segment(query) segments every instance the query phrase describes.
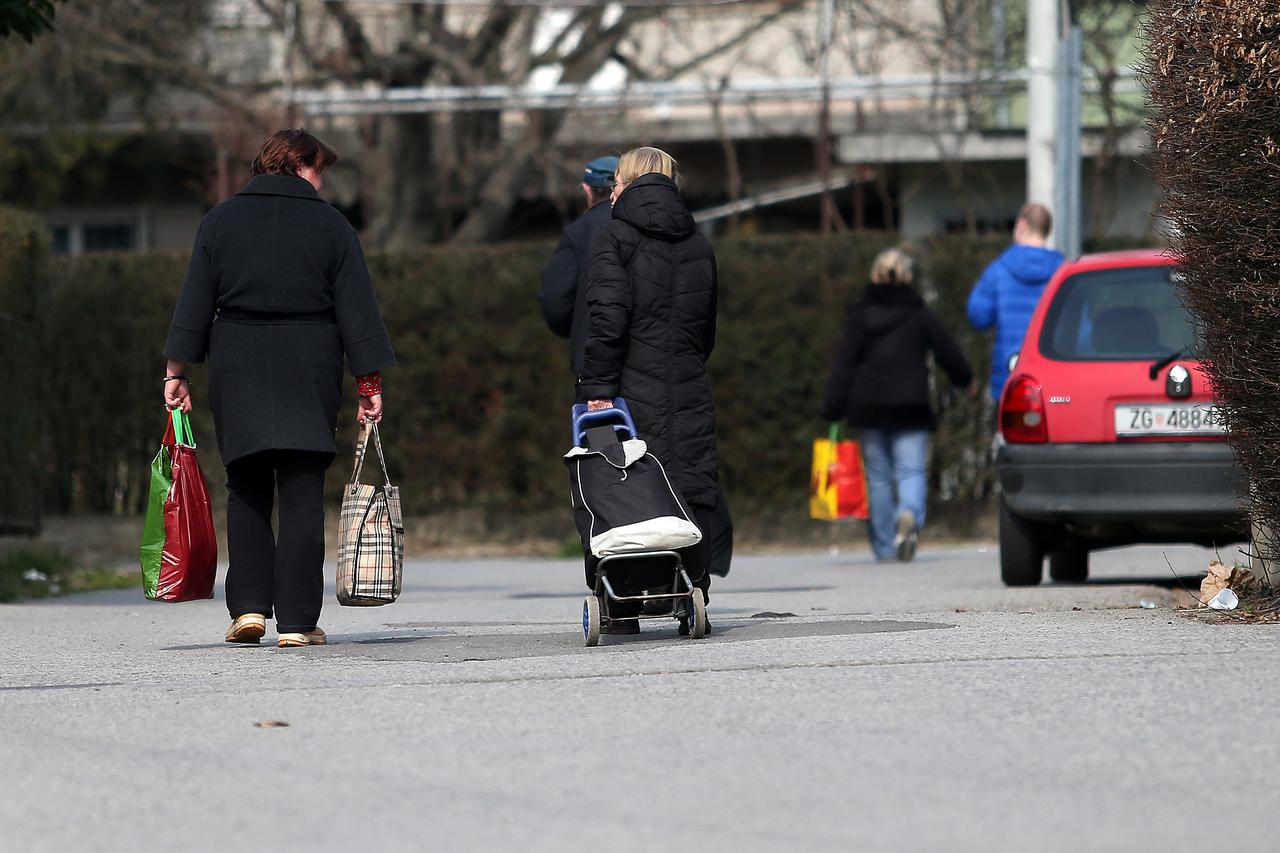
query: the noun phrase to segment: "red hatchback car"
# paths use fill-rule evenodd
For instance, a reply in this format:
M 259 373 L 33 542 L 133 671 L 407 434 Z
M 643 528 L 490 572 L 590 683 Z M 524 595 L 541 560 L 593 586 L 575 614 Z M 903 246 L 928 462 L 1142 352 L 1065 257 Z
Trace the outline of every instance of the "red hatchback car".
M 1012 586 L 1039 584 L 1046 556 L 1054 581 L 1079 582 L 1087 577 L 1090 550 L 1147 542 L 1185 542 L 1211 546 L 1241 541 L 1248 533 L 1243 478 L 1217 419 L 1208 379 L 1195 359 L 1197 329 L 1175 293 L 1176 261 L 1157 250 L 1089 255 L 1063 265 L 1045 288 L 1002 395 L 996 467 L 1002 491 L 999 521 L 1000 566 L 1003 582 Z

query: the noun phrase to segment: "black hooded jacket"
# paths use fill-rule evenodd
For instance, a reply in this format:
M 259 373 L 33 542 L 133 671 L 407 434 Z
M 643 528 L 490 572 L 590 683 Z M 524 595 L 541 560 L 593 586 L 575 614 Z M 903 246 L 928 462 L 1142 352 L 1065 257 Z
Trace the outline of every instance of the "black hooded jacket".
M 860 299 L 847 308 L 840 346 L 826 391 L 823 414 L 830 421 L 845 419 L 852 427 L 890 429 L 932 429 L 936 424 L 929 400 L 927 353 L 931 353 L 956 387 L 969 386 L 974 376 L 958 345 L 934 313 L 910 285 L 893 283 L 869 285 Z
M 586 294 L 588 321 L 583 361 L 578 380 L 579 401 L 622 397 L 628 402 L 642 437 L 662 462 L 688 504 L 708 508 L 715 507 L 718 477 L 714 410 L 706 369 L 716 333 L 717 281 L 715 258 L 709 241 L 695 230 L 693 218 L 671 179 L 653 172 L 639 177 L 622 192 L 612 210 L 612 221 L 593 239 Z

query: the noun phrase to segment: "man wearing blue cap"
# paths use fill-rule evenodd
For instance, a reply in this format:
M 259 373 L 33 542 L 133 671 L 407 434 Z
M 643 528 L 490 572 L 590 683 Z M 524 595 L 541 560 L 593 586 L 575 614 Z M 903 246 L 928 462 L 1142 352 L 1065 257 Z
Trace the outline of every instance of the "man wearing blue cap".
M 586 278 L 590 259 L 589 251 L 592 240 L 598 230 L 608 224 L 611 218 L 610 196 L 619 159 L 615 156 L 604 156 L 587 163 L 581 187 L 587 199 L 588 210 L 567 226 L 548 266 L 543 273 L 538 298 L 545 320 L 553 333 L 570 341 L 570 359 L 574 378 L 579 374 L 585 346 L 587 318 L 585 306 Z

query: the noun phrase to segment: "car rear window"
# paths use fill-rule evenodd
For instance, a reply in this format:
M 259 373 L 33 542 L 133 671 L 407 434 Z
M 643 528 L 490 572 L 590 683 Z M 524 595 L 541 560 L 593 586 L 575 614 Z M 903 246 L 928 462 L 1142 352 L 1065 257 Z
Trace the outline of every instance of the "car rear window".
M 1160 359 L 1179 351 L 1192 355 L 1197 348 L 1195 325 L 1176 295 L 1174 280 L 1176 269 L 1168 266 L 1148 266 L 1086 272 L 1066 278 L 1057 291 L 1047 312 L 1040 340 L 1041 353 L 1048 358 L 1067 361 Z

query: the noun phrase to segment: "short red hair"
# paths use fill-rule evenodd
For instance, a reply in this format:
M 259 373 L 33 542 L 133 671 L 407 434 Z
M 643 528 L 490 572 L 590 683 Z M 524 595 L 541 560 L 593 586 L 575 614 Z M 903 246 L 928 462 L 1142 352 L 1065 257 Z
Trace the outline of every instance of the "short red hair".
M 294 128 L 278 131 L 269 138 L 251 165 L 251 177 L 262 174 L 297 175 L 301 168 L 309 167 L 320 173 L 338 161 L 337 153 L 303 128 Z

